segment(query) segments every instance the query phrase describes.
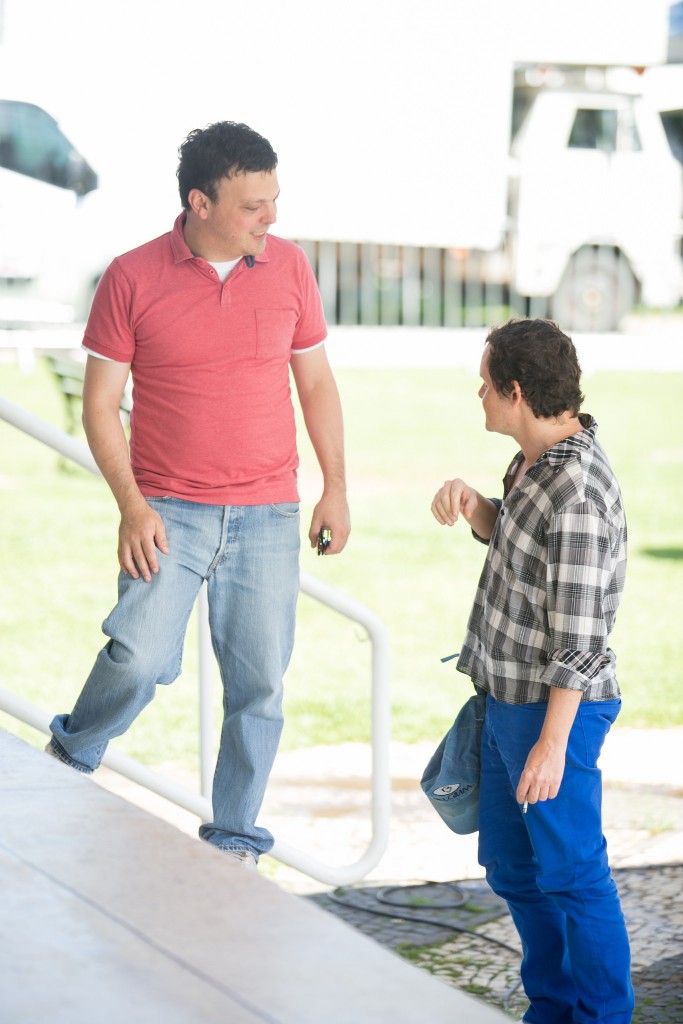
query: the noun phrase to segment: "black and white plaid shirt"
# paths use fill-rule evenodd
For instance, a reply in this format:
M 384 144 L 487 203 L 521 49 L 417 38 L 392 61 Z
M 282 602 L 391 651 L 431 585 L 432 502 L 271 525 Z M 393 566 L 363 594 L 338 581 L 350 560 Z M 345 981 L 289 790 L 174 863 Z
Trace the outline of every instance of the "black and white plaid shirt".
M 626 563 L 626 521 L 619 487 L 602 447 L 595 440 L 597 424 L 589 415 L 579 416 L 584 430 L 547 449 L 515 488 L 512 483 L 523 456 L 521 452 L 512 460 L 504 479 L 504 493 L 481 576 L 457 668 L 500 701 L 511 703 L 547 701 L 550 686 L 583 691 L 583 700 L 609 700 L 620 695 L 615 673 L 615 656 L 607 644 L 624 586 Z

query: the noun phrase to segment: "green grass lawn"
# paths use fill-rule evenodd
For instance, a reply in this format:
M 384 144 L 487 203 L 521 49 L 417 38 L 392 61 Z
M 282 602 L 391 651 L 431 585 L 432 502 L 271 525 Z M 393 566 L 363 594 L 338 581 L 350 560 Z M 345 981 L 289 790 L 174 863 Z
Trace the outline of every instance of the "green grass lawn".
M 301 567 L 373 609 L 385 621 L 393 647 L 393 737 L 406 742 L 440 738 L 469 691 L 469 681 L 439 659 L 459 649 L 484 554 L 463 523 L 449 530 L 435 523 L 428 507 L 443 479 L 459 474 L 487 494 L 498 495 L 503 471 L 514 450 L 514 441 L 485 433 L 475 375 L 459 370 L 344 369 L 337 374 L 345 410 L 353 533 L 343 556 L 319 559 L 304 540 Z M 2 493 L 0 624 L 0 684 L 52 712 L 70 710 L 103 640 L 99 626 L 116 599 L 116 508 L 103 482 L 80 470 L 61 468 L 56 454 L 0 422 L 0 486 Z M 681 600 L 683 596 L 683 444 L 671 429 L 683 396 L 681 374 L 614 372 L 585 378 L 586 407 L 600 422 L 599 437 L 611 457 L 624 491 L 630 530 L 630 561 L 627 588 L 613 639 L 625 702 L 620 725 L 660 727 L 683 724 Z M 287 679 L 285 748 L 369 739 L 370 645 L 362 629 L 304 596 L 300 601 L 296 649 Z M 196 627 L 193 621 L 188 636 L 183 674 L 173 686 L 161 688 L 157 699 L 120 742 L 119 748 L 150 763 L 172 761 L 195 766 L 197 744 Z M 0 393 L 60 427 L 65 423 L 61 399 L 42 362 L 32 374 L 22 374 L 15 365 L 0 364 Z M 321 484 L 308 441 L 301 435 L 301 484 L 304 534 Z M 0 715 L 0 723 L 36 742 L 36 734 Z M 216 679 L 216 717 L 220 714 L 219 684 Z

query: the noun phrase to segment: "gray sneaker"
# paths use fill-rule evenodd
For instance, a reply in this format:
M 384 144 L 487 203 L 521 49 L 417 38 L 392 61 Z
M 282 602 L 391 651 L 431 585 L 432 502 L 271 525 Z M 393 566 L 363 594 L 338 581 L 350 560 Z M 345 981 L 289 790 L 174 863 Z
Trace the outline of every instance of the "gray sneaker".
M 245 850 L 229 849 L 223 849 L 222 852 L 227 856 L 243 865 L 247 869 L 253 871 L 257 871 L 257 861 L 254 855 L 250 852 Z
M 94 769 L 87 768 L 68 758 L 68 755 L 62 756 L 57 749 L 53 746 L 52 741 L 49 741 L 44 748 L 44 752 L 61 763 L 82 774 L 89 776 L 93 774 Z

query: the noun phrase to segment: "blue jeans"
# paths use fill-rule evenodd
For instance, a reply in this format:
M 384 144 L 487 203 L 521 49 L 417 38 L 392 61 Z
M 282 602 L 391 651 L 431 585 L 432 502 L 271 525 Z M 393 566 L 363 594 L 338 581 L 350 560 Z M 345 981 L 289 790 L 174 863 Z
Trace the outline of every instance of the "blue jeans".
M 207 505 L 168 497 L 147 499 L 164 520 L 170 554 L 158 553 L 160 569 L 149 584 L 120 573 L 118 603 L 101 628 L 110 640 L 101 651 L 71 714 L 54 717 L 52 747 L 60 758 L 80 771 L 91 772 L 99 766 L 109 740 L 124 733 L 154 695 L 157 684 L 168 684 L 179 676 L 187 622 L 202 582 L 208 580 L 209 616 L 213 648 L 219 664 L 224 692 L 224 716 L 213 786 L 213 822 L 200 826 L 200 837 L 223 849 L 250 850 L 256 857 L 272 848 L 274 840 L 268 831 L 255 825 L 282 731 L 282 681 L 292 651 L 299 582 L 299 507 L 297 503 L 247 506 Z
M 530 749 L 538 740 L 548 704 L 544 703 L 513 705 L 497 701 L 489 695 L 482 741 L 479 859 L 492 889 L 506 901 L 523 944 L 522 980 L 530 1005 L 523 1020 L 535 1024 L 629 1024 L 634 1004 L 630 975 L 629 942 L 617 890 L 609 868 L 601 815 L 602 793 L 601 773 L 596 764 L 605 736 L 620 710 L 620 701 L 581 702 L 569 738 L 564 776 L 557 798 L 530 805 L 525 816 L 514 795 Z

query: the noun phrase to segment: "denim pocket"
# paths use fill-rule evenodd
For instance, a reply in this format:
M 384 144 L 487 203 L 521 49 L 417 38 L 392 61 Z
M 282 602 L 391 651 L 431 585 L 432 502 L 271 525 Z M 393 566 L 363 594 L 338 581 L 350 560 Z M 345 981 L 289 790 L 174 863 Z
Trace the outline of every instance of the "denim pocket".
M 269 508 L 278 515 L 284 518 L 295 518 L 299 513 L 299 502 L 287 502 L 285 503 L 274 503 L 269 505 Z

